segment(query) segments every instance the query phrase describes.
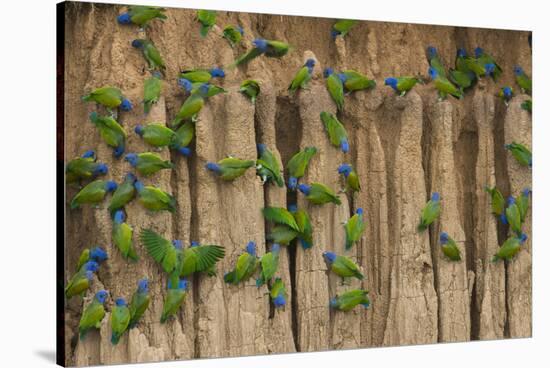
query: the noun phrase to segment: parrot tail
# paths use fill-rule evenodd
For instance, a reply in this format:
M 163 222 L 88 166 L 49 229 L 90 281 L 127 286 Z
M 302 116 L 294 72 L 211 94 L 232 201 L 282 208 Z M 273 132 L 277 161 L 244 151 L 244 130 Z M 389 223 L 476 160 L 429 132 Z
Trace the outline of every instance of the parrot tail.
M 229 272 L 224 275 L 224 281 L 227 283 L 235 283 L 235 272 L 233 271 L 231 272 Z
M 79 333 L 79 337 L 81 341 L 83 341 L 88 331 L 87 329 L 80 329 Z
M 202 38 L 206 37 L 211 27 L 212 26 L 208 26 L 202 25 L 200 30 L 200 34 Z
M 139 260 L 139 257 L 136 252 L 133 246 L 131 246 L 128 253 L 128 258 L 133 261 L 136 262 Z
M 308 249 L 312 247 L 312 244 L 311 243 L 304 240 L 305 239 L 300 239 L 300 243 L 303 249 Z
M 492 258 L 492 262 L 494 263 L 498 262 L 500 258 L 496 255 Z
M 357 270 L 354 274 L 357 279 L 362 280 L 364 279 L 364 275 L 360 272 L 358 271 Z
M 256 279 L 256 285 L 258 288 L 262 286 L 265 282 L 264 281 L 261 276 L 260 278 Z
M 79 208 L 79 204 L 73 199 L 73 201 L 71 201 L 70 208 L 74 210 L 74 209 L 78 209 Z
M 120 337 L 121 335 L 117 333 L 113 332 L 111 338 L 111 342 L 113 345 L 117 345 L 120 339 Z
M 422 232 L 426 230 L 427 228 L 427 226 L 425 224 L 421 223 L 417 226 L 417 231 L 420 232 Z
M 165 323 L 167 321 L 168 317 L 169 316 L 165 315 L 165 313 L 163 313 L 160 320 L 161 323 Z
M 353 241 L 346 240 L 345 245 L 345 249 L 348 250 L 353 246 Z
M 152 104 L 152 102 L 148 101 L 146 102 L 144 102 L 144 110 L 145 114 L 148 114 L 150 111 Z

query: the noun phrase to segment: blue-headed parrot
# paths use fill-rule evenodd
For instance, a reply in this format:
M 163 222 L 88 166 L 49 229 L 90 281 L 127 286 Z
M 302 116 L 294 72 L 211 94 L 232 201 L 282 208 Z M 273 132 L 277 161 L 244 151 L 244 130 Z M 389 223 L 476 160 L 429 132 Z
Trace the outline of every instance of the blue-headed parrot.
M 498 260 L 505 260 L 509 261 L 513 259 L 516 254 L 520 251 L 522 245 L 527 239 L 527 235 L 522 233 L 519 237 L 514 237 L 516 236 L 509 237 L 499 249 L 497 253 L 493 257 L 492 262 L 498 262 Z
M 392 88 L 396 92 L 401 96 L 405 96 L 416 84 L 422 81 L 415 77 L 406 76 L 404 77 L 390 77 L 385 79 L 384 83 Z
M 435 68 L 431 67 L 429 69 L 429 76 L 433 81 L 436 88 L 438 92 L 439 100 L 440 101 L 446 98 L 449 94 L 458 99 L 462 99 L 463 95 L 461 91 L 454 85 L 444 76 L 439 74 Z
M 357 20 L 340 19 L 335 22 L 332 27 L 331 33 L 331 37 L 335 40 L 337 36 L 345 37 L 345 35 L 349 32 L 352 27 L 356 25 L 359 21 Z
M 317 153 L 317 147 L 307 147 L 293 155 L 291 159 L 288 162 L 286 166 L 289 174 L 288 185 L 289 190 L 296 190 L 298 186 L 298 179 L 304 176 L 306 170 L 312 157 Z
M 125 141 L 127 136 L 124 129 L 116 120 L 109 116 L 99 116 L 95 111 L 90 114 L 90 119 L 92 123 L 96 126 L 99 131 L 101 137 L 106 144 L 114 149 L 114 155 L 117 159 L 124 153 L 125 145 Z
M 128 328 L 130 320 L 130 311 L 126 302 L 124 298 L 117 298 L 114 306 L 111 312 L 111 328 L 112 332 L 111 337 L 111 343 L 114 345 L 118 344 L 120 338 Z
M 149 6 L 133 5 L 128 7 L 127 12 L 120 14 L 117 18 L 118 24 L 128 24 L 132 23 L 138 25 L 141 29 L 149 26 L 149 22 L 154 19 L 158 19 L 162 21 L 166 20 L 168 18 L 163 13 L 167 10 L 164 8 Z
M 227 181 L 231 181 L 243 175 L 249 168 L 254 166 L 255 162 L 252 160 L 244 160 L 232 157 L 228 157 L 221 160 L 216 163 L 212 162 L 207 162 L 206 168 L 214 173 L 223 180 Z
M 189 285 L 187 279 L 182 279 L 175 282 L 171 279 L 168 282 L 168 289 L 166 298 L 165 298 L 161 317 L 160 322 L 165 323 L 168 319 L 176 314 L 180 308 L 184 301 L 187 295 L 187 290 Z
M 232 271 L 228 272 L 224 275 L 224 280 L 226 283 L 236 285 L 247 280 L 254 275 L 260 263 L 256 253 L 256 242 L 250 241 L 247 245 L 245 253 L 241 254 L 238 258 L 234 268 Z
M 509 150 L 517 161 L 521 166 L 528 166 L 530 169 L 532 166 L 532 154 L 530 150 L 524 145 L 516 142 L 512 142 L 511 144 L 506 144 L 505 149 Z
M 507 107 L 509 103 L 509 102 L 512 98 L 514 94 L 514 92 L 512 88 L 508 86 L 504 86 L 506 87 L 502 87 L 497 93 L 497 97 L 501 99 L 504 103 Z
M 354 277 L 360 280 L 364 280 L 364 276 L 361 272 L 359 266 L 348 257 L 344 256 L 338 255 L 332 252 L 323 252 L 323 256 L 329 266 L 330 270 L 343 279 L 350 277 Z
M 223 38 L 224 38 L 229 42 L 231 47 L 235 47 L 238 43 L 239 44 L 244 34 L 244 31 L 242 27 L 238 26 L 228 25 L 230 26 L 226 26 L 223 30 Z
M 113 220 L 112 233 L 113 242 L 117 247 L 124 259 L 130 259 L 133 261 L 137 261 L 139 258 L 134 247 L 132 238 L 133 234 L 133 230 L 131 226 L 124 222 L 126 216 L 122 210 L 117 210 L 114 214 Z
M 345 245 L 345 249 L 348 250 L 357 242 L 360 241 L 361 237 L 365 230 L 365 222 L 362 208 L 358 208 L 355 213 L 344 225 L 346 237 Z
M 421 213 L 420 223 L 417 227 L 418 232 L 422 232 L 426 230 L 439 216 L 441 209 L 440 200 L 440 196 L 438 192 L 433 192 L 431 198 L 427 203 L 423 209 Z
M 88 94 L 83 96 L 82 100 L 86 102 L 95 102 L 106 107 L 109 110 L 120 107 L 124 111 L 130 111 L 133 107 L 130 101 L 123 96 L 122 92 L 118 88 L 110 86 L 103 86 L 105 87 L 98 88 L 92 91 Z
M 332 68 L 329 67 L 325 69 L 323 74 L 326 79 L 326 86 L 329 93 L 332 99 L 335 103 L 338 111 L 342 111 L 344 103 L 344 83 L 345 77 L 340 74 L 336 74 Z
M 331 308 L 347 312 L 353 309 L 358 305 L 362 305 L 365 309 L 369 307 L 370 303 L 368 296 L 368 291 L 363 290 L 359 289 L 355 289 L 346 292 L 330 300 L 330 306 Z
M 298 89 L 305 89 L 311 79 L 315 62 L 315 60 L 310 58 L 306 62 L 302 68 L 298 71 L 288 88 L 289 95 L 293 95 Z
M 137 180 L 134 184 L 138 197 L 138 201 L 147 209 L 151 211 L 159 211 L 166 210 L 170 212 L 175 212 L 176 206 L 176 201 L 174 197 L 170 194 L 156 187 L 152 186 L 145 186 L 141 181 Z
M 104 304 L 108 295 L 105 290 L 100 290 L 95 294 L 94 298 L 91 303 L 87 306 L 82 315 L 79 324 L 79 332 L 80 340 L 83 340 L 88 332 L 93 328 L 98 329 L 101 327 L 101 322 L 104 318 L 105 314 Z
M 260 38 L 258 38 L 253 41 L 253 49 L 238 57 L 229 67 L 231 70 L 237 66 L 246 64 L 255 58 L 263 54 L 268 57 L 279 58 L 287 54 L 290 49 L 290 44 L 281 41 L 271 40 L 267 40 Z
M 275 308 L 280 308 L 285 306 L 286 304 L 287 292 L 284 284 L 281 278 L 276 278 L 271 287 L 270 292 L 270 297 L 273 304 Z
M 324 111 L 320 113 L 321 122 L 322 121 L 330 141 L 333 146 L 340 148 L 343 153 L 349 153 L 349 146 L 348 135 L 346 130 L 342 123 L 331 113 Z
M 461 259 L 460 251 L 456 243 L 445 231 L 440 234 L 440 243 L 441 249 L 443 253 L 446 257 L 452 261 L 460 261 Z
M 257 175 L 262 179 L 262 183 L 270 182 L 274 183 L 280 187 L 284 187 L 284 180 L 280 166 L 279 162 L 273 153 L 269 150 L 265 144 L 257 144 L 258 158 L 256 162 Z
M 256 282 L 256 286 L 259 287 L 271 281 L 278 269 L 279 262 L 280 244 L 274 243 L 271 248 L 271 251 L 264 254 L 260 259 L 260 263 L 261 269 L 259 278 L 257 278 Z
M 131 173 L 127 173 L 124 180 L 122 184 L 119 185 L 112 195 L 110 204 L 108 208 L 111 214 L 114 215 L 115 211 L 121 209 L 133 199 L 135 195 L 135 189 L 134 184 L 137 179 L 135 175 Z
M 344 192 L 350 191 L 352 194 L 356 192 L 361 191 L 361 188 L 358 174 L 352 167 L 350 164 L 341 164 L 338 168 L 338 174 L 344 175 L 345 181 L 345 187 Z
M 132 167 L 136 169 L 139 174 L 146 177 L 150 176 L 163 169 L 171 169 L 174 167 L 173 163 L 167 160 L 163 160 L 158 154 L 150 152 L 144 152 L 139 154 L 133 153 L 129 153 L 125 156 L 125 160 L 129 162 Z
M 135 48 L 140 49 L 144 57 L 148 64 L 149 70 L 157 70 L 164 74 L 166 67 L 161 55 L 159 51 L 155 46 L 150 40 L 142 39 L 134 39 L 131 44 Z
M 82 180 L 94 179 L 101 175 L 106 175 L 108 172 L 108 168 L 106 164 L 97 162 L 94 150 L 88 150 L 80 157 L 73 159 L 67 163 L 65 170 L 66 179 L 67 183 L 72 183 L 79 182 Z
M 298 188 L 300 192 L 304 194 L 306 199 L 311 203 L 318 205 L 321 205 L 327 203 L 333 203 L 337 205 L 342 204 L 338 196 L 332 189 L 325 185 L 320 183 L 311 183 L 310 185 L 304 184 L 300 184 Z
M 97 271 L 99 266 L 97 262 L 90 260 L 83 264 L 75 274 L 71 278 L 65 288 L 65 295 L 67 299 L 69 299 L 76 295 L 83 295 L 89 288 L 90 284 L 93 279 L 93 273 Z
M 139 281 L 137 290 L 133 294 L 129 307 L 130 315 L 129 329 L 134 328 L 137 324 L 149 306 L 150 302 L 150 298 L 148 284 L 148 279 L 144 278 Z
M 531 95 L 532 89 L 532 82 L 531 78 L 528 77 L 524 71 L 520 66 L 515 66 L 514 69 L 515 79 L 522 92 Z
M 147 114 L 149 113 L 152 105 L 158 102 L 161 94 L 162 84 L 161 75 L 159 72 L 155 71 L 151 77 L 145 80 L 144 85 L 144 97 L 143 101 L 144 107 L 144 113 Z
M 76 209 L 85 204 L 97 205 L 102 202 L 105 197 L 107 193 L 115 191 L 117 188 L 117 184 L 113 181 L 96 180 L 88 184 L 79 191 L 73 198 L 70 205 L 70 209 Z

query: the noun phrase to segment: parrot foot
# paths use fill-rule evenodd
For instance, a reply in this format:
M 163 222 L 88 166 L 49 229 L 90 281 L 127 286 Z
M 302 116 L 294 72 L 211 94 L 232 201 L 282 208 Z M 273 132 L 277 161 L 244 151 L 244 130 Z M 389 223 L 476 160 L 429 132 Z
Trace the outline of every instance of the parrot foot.
M 406 91 L 402 91 L 404 92 L 400 92 L 402 93 L 398 96 L 403 97 L 406 95 Z

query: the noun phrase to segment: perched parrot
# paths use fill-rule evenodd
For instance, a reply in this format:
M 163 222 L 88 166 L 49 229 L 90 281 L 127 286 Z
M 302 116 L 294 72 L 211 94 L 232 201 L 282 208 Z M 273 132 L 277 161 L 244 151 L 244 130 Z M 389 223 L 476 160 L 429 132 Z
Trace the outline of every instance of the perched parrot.
M 285 286 L 281 278 L 276 278 L 271 287 L 270 292 L 270 297 L 272 301 L 275 308 L 278 308 L 283 307 L 286 305 L 286 301 L 287 293 Z
M 342 111 L 344 103 L 344 86 L 345 76 L 342 74 L 335 74 L 332 68 L 325 68 L 324 72 L 324 76 L 326 79 L 326 86 L 329 93 L 331 97 L 335 103 L 338 111 Z
M 164 74 L 166 67 L 164 61 L 161 56 L 160 53 L 153 43 L 149 40 L 141 39 L 136 39 L 132 41 L 132 46 L 141 50 L 143 55 L 147 62 L 150 70 L 157 70 Z
M 532 111 L 532 100 L 530 99 L 528 100 L 524 100 L 526 101 L 522 102 L 521 107 L 522 109 L 527 111 L 531 113 Z
M 434 82 L 436 89 L 438 90 L 439 100 L 440 101 L 446 98 L 448 94 L 449 94 L 458 99 L 462 99 L 463 95 L 461 91 L 455 86 L 444 76 L 439 74 L 435 68 L 431 67 L 429 69 L 429 74 L 431 78 Z
M 100 290 L 95 294 L 94 298 L 90 304 L 86 308 L 83 312 L 79 324 L 79 332 L 80 340 L 83 340 L 89 330 L 93 328 L 98 329 L 101 327 L 101 322 L 104 318 L 105 314 L 104 304 L 108 295 L 105 290 Z
M 400 96 L 405 96 L 407 92 L 409 92 L 418 82 L 422 82 L 418 78 L 414 77 L 390 77 L 385 79 L 385 85 L 387 85 L 394 89 Z
M 514 69 L 515 79 L 522 92 L 531 95 L 532 89 L 532 82 L 531 78 L 528 77 L 524 71 L 520 66 L 515 66 Z
M 506 106 L 508 106 L 509 101 L 512 99 L 514 93 L 512 88 L 508 86 L 504 86 L 506 87 L 503 87 L 498 91 L 497 96 L 498 97 L 503 101 Z
M 295 204 L 288 205 L 288 209 L 293 215 L 299 228 L 298 237 L 300 241 L 301 245 L 304 250 L 313 247 L 313 232 L 310 218 L 307 212 L 302 209 L 298 209 Z
M 142 29 L 148 26 L 149 21 L 157 18 L 163 21 L 167 19 L 166 15 L 163 14 L 166 10 L 165 8 L 146 6 L 135 5 L 133 6 L 128 6 L 128 11 L 119 15 L 117 18 L 118 23 L 123 24 L 128 24 L 132 23 L 137 25 Z
M 125 160 L 129 162 L 132 167 L 136 169 L 139 174 L 146 177 L 152 175 L 160 170 L 165 169 L 171 169 L 175 166 L 171 162 L 167 160 L 163 160 L 158 154 L 150 152 L 138 153 L 130 153 L 125 156 Z
M 292 241 L 298 236 L 298 232 L 285 225 L 277 225 L 272 228 L 270 233 L 265 238 L 277 244 L 287 245 Z
M 137 261 L 139 258 L 133 245 L 132 237 L 133 235 L 133 230 L 131 226 L 124 222 L 125 220 L 125 213 L 121 210 L 117 210 L 114 215 L 112 233 L 113 242 L 117 247 L 125 259 L 130 259 L 133 261 Z
M 112 195 L 110 204 L 108 208 L 111 214 L 114 215 L 115 211 L 121 209 L 134 198 L 135 194 L 135 189 L 134 184 L 137 179 L 134 174 L 128 173 L 125 177 L 124 182 L 120 185 L 117 188 Z
M 354 20 L 340 19 L 342 20 L 338 20 L 333 24 L 331 32 L 331 36 L 334 40 L 338 36 L 346 37 L 344 36 L 349 32 L 352 27 L 356 25 L 359 21 L 358 20 Z
M 433 192 L 431 198 L 427 203 L 423 209 L 421 213 L 421 217 L 419 225 L 417 227 L 418 232 L 422 232 L 428 228 L 438 217 L 440 213 L 441 208 L 440 203 L 440 196 L 438 192 Z
M 90 114 L 90 119 L 93 124 L 98 128 L 101 138 L 105 141 L 106 144 L 114 149 L 114 155 L 117 159 L 124 153 L 126 136 L 127 136 L 124 129 L 116 120 L 111 117 L 107 116 L 99 116 L 95 111 Z
M 502 194 L 496 187 L 492 188 L 486 186 L 484 190 L 491 195 L 491 199 L 492 213 L 500 219 L 503 224 L 507 224 L 505 213 L 505 200 Z
M 300 229 L 292 213 L 286 209 L 281 207 L 266 207 L 261 210 L 266 220 L 275 223 L 279 225 L 284 225 L 289 227 L 294 230 L 299 232 Z
M 151 123 L 144 126 L 141 125 L 137 125 L 134 130 L 136 134 L 143 138 L 144 141 L 148 144 L 155 147 L 161 147 L 170 146 L 174 142 L 175 138 L 175 132 L 171 129 L 160 123 Z
M 446 79 L 447 75 L 446 70 L 442 61 L 439 56 L 436 48 L 432 46 L 428 46 L 426 50 L 426 54 L 428 62 L 431 68 L 432 68 L 436 71 L 438 75 Z
M 315 63 L 314 59 L 308 58 L 303 67 L 298 71 L 288 88 L 289 94 L 291 96 L 299 89 L 305 89 L 311 79 Z
M 256 271 L 259 264 L 259 260 L 256 254 L 256 242 L 250 241 L 246 247 L 246 252 L 240 255 L 237 260 L 235 267 L 232 271 L 225 274 L 224 279 L 225 282 L 231 284 L 236 285 L 241 282 L 248 280 Z
M 255 80 L 254 80 L 248 79 L 250 80 L 245 80 L 241 83 L 239 91 L 250 98 L 251 102 L 254 104 L 258 95 L 259 95 L 260 91 L 260 87 L 259 83 Z
M 363 208 L 358 208 L 355 213 L 344 225 L 346 237 L 345 245 L 345 249 L 348 250 L 357 242 L 360 241 L 362 235 L 365 230 L 365 221 L 363 215 Z
M 265 144 L 258 144 L 257 147 L 259 157 L 256 161 L 257 175 L 262 179 L 262 183 L 271 182 L 276 183 L 280 187 L 284 187 L 284 181 L 278 160 L 271 151 L 267 148 Z
M 216 21 L 217 12 L 212 10 L 198 10 L 197 13 L 196 17 L 197 21 L 201 24 L 200 33 L 201 37 L 206 37 L 211 28 L 215 25 Z
M 129 307 L 130 313 L 130 317 L 129 328 L 131 329 L 135 327 L 149 306 L 150 300 L 148 285 L 148 280 L 145 278 L 139 281 L 137 290 L 133 294 Z
M 115 191 L 117 188 L 117 184 L 113 181 L 96 180 L 88 184 L 77 193 L 73 198 L 70 205 L 70 209 L 76 209 L 85 204 L 98 205 L 104 198 L 107 193 Z
M 143 101 L 144 107 L 144 113 L 147 114 L 149 113 L 152 105 L 158 102 L 161 94 L 162 85 L 161 74 L 156 70 L 151 77 L 145 80 L 144 85 L 144 97 Z
M 528 212 L 529 206 L 529 197 L 531 193 L 531 189 L 526 187 L 518 197 L 517 196 L 516 203 L 520 213 L 520 218 L 522 225 L 525 221 L 525 219 Z
M 527 147 L 519 143 L 513 142 L 510 144 L 505 144 L 505 148 L 511 152 L 513 156 L 521 166 L 528 166 L 530 169 L 532 166 L 532 153 Z
M 304 176 L 306 170 L 310 160 L 317 153 L 317 149 L 314 147 L 306 147 L 306 148 L 293 155 L 291 159 L 287 162 L 287 168 L 289 173 L 288 186 L 289 190 L 296 190 L 298 185 L 298 179 Z
M 466 50 L 462 48 L 457 49 L 455 64 L 455 69 L 449 69 L 449 78 L 454 84 L 458 86 L 461 92 L 468 88 L 470 88 L 477 78 L 476 73 L 469 68 L 467 60 L 468 56 Z
M 345 128 L 341 122 L 331 113 L 324 111 L 320 113 L 320 117 L 327 133 L 330 141 L 333 146 L 340 148 L 343 153 L 349 153 L 349 145 L 347 132 Z
M 314 204 L 320 205 L 331 202 L 337 205 L 342 204 L 339 198 L 334 192 L 334 191 L 325 185 L 320 183 L 311 183 L 310 185 L 304 184 L 299 184 L 299 191 L 303 193 L 308 201 Z
M 440 234 L 440 244 L 444 255 L 452 261 L 460 261 L 461 259 L 460 251 L 456 243 L 445 231 Z
M 348 164 L 341 164 L 338 168 L 338 173 L 342 175 L 343 173 L 345 180 L 345 187 L 344 192 L 351 191 L 352 194 L 356 192 L 361 191 L 361 188 L 358 175 L 356 171 Z
M 376 81 L 369 79 L 364 75 L 356 71 L 352 70 L 346 70 L 341 73 L 337 75 L 343 83 L 344 90 L 346 93 L 350 93 L 356 91 L 370 89 L 376 87 Z
M 67 163 L 65 171 L 66 179 L 67 183 L 73 183 L 88 179 L 94 179 L 101 175 L 106 175 L 108 172 L 108 168 L 106 164 L 96 162 L 95 152 L 92 150 L 88 150 L 83 155 L 72 160 Z
M 189 146 L 194 137 L 195 133 L 195 122 L 190 121 L 181 125 L 175 132 L 175 137 L 170 147 L 178 152 L 184 156 L 189 157 L 191 154 L 191 148 L 187 146 Z
M 81 269 L 83 265 L 90 261 L 94 261 L 99 265 L 104 261 L 108 259 L 108 255 L 104 249 L 100 247 L 95 247 L 91 249 L 87 248 L 82 251 L 79 258 L 76 269 L 77 273 Z
M 121 91 L 117 88 L 109 86 L 103 86 L 105 87 L 98 88 L 94 90 L 89 94 L 82 97 L 82 100 L 86 102 L 92 102 L 92 101 L 104 106 L 109 110 L 120 107 L 124 111 L 130 111 L 133 107 L 130 101 L 123 96 Z
M 474 50 L 476 60 L 477 60 L 478 64 L 485 66 L 485 70 L 486 74 L 490 74 L 495 81 L 499 78 L 502 73 L 502 69 L 496 62 L 493 57 L 487 54 L 482 48 L 478 47 Z
M 186 297 L 187 293 L 188 285 L 188 281 L 185 279 L 180 279 L 176 284 L 171 278 L 168 282 L 168 289 L 166 298 L 164 302 L 160 323 L 165 323 L 168 319 L 176 314 L 180 308 Z
M 323 256 L 328 264 L 331 271 L 333 271 L 336 275 L 340 276 L 343 280 L 347 277 L 354 277 L 360 280 L 364 279 L 364 275 L 360 271 L 359 266 L 355 263 L 349 258 L 345 256 L 338 256 L 332 252 L 323 252 Z
M 225 78 L 225 73 L 223 69 L 218 67 L 213 68 L 208 70 L 204 69 L 200 69 L 186 70 L 180 72 L 179 78 L 187 80 L 192 83 L 206 83 L 210 82 L 212 78 Z
M 244 35 L 244 31 L 242 27 L 229 25 L 229 26 L 225 27 L 223 31 L 223 38 L 227 39 L 231 46 L 232 47 L 240 43 L 241 40 L 243 35 Z
M 171 123 L 171 126 L 176 129 L 180 126 L 181 122 L 186 120 L 191 119 L 191 121 L 195 121 L 198 114 L 204 105 L 206 99 L 208 95 L 209 90 L 209 86 L 207 83 L 203 83 L 197 90 L 189 95 L 183 103 L 175 117 Z
M 227 157 L 217 162 L 219 163 L 208 162 L 206 166 L 207 169 L 213 172 L 223 180 L 227 181 L 231 181 L 241 176 L 245 173 L 247 169 L 254 166 L 255 162 L 252 160 L 243 160 L 236 158 L 231 157 Z
M 281 41 L 269 40 L 258 38 L 253 41 L 254 48 L 253 49 L 238 57 L 229 67 L 231 70 L 237 66 L 246 64 L 255 58 L 263 54 L 268 57 L 274 57 L 278 58 L 282 57 L 287 54 L 290 49 L 290 45 L 286 43 Z
M 128 328 L 131 316 L 130 315 L 130 311 L 126 302 L 124 298 L 119 298 L 115 300 L 115 305 L 111 312 L 111 328 L 112 332 L 111 339 L 111 343 L 114 345 L 118 344 L 120 338 Z
M 279 262 L 280 244 L 274 243 L 271 248 L 270 252 L 264 254 L 260 259 L 260 263 L 261 269 L 259 278 L 256 281 L 256 286 L 259 287 L 271 281 L 278 269 Z
M 521 226 L 522 226 L 521 216 L 520 209 L 519 209 L 515 199 L 511 195 L 507 201 L 507 207 L 505 211 L 507 221 L 510 226 L 511 230 L 515 232 L 519 237 L 522 232 Z
M 138 180 L 133 183 L 138 195 L 138 201 L 147 209 L 151 211 L 157 211 L 166 210 L 170 212 L 175 212 L 176 206 L 176 202 L 175 198 L 171 195 L 156 187 L 152 186 L 146 186 L 140 181 Z
M 519 237 L 509 237 L 499 249 L 499 251 L 493 256 L 492 262 L 498 262 L 498 260 L 506 260 L 510 261 L 519 251 L 522 245 L 527 239 L 527 235 L 522 233 Z
M 341 295 L 334 298 L 330 300 L 330 306 L 331 308 L 347 312 L 351 310 L 359 304 L 363 305 L 365 309 L 369 307 L 370 301 L 367 295 L 368 291 L 363 290 L 359 289 L 355 289 L 346 292 Z
M 99 266 L 97 262 L 90 260 L 83 264 L 76 273 L 72 276 L 64 290 L 66 298 L 69 299 L 76 295 L 83 295 L 89 288 L 90 284 L 93 279 L 93 273 L 97 271 Z

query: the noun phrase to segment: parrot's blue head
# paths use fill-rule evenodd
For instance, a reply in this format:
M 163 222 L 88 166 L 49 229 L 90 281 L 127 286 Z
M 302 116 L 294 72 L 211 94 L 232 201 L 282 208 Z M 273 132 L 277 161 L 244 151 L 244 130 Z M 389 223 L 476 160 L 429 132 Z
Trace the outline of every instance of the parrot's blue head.
M 335 261 L 336 257 L 337 257 L 335 253 L 331 252 L 323 252 L 323 256 L 329 264 L 331 264 Z
M 90 259 L 98 263 L 98 264 L 108 259 L 108 256 L 106 252 L 103 248 L 99 247 L 95 247 L 90 250 Z
M 127 304 L 124 298 L 117 298 L 115 301 L 116 306 L 126 306 Z
M 162 78 L 162 74 L 158 71 L 156 70 L 152 72 L 152 76 L 158 79 L 161 79 Z
M 259 155 L 260 153 L 260 155 L 264 153 L 265 152 L 267 148 L 265 144 L 257 144 L 257 150 Z
M 315 63 L 315 59 L 309 58 L 308 58 L 305 63 L 305 66 L 309 68 L 310 70 L 314 67 L 316 62 Z
M 485 64 L 484 69 L 485 67 L 485 75 L 489 75 L 495 71 L 495 64 L 493 63 L 487 63 L 489 64 Z
M 144 189 L 144 185 L 141 181 L 137 180 L 134 184 L 134 188 L 139 192 L 143 190 Z
M 284 296 L 285 295 L 279 295 L 273 299 L 273 303 L 276 308 L 278 307 L 282 307 L 286 305 L 286 300 Z
M 148 279 L 146 278 L 142 279 L 138 282 L 138 292 L 143 293 L 148 292 Z
M 429 59 L 431 59 L 437 56 L 437 50 L 436 48 L 432 46 L 428 46 L 427 49 L 427 55 Z
M 178 289 L 182 290 L 184 291 L 188 289 L 189 284 L 188 280 L 184 278 L 184 279 L 179 280 L 178 285 Z
M 103 290 L 99 290 L 95 295 L 96 300 L 100 302 L 102 304 L 105 302 L 108 295 L 107 291 Z
M 266 52 L 268 47 L 268 44 L 266 40 L 264 39 L 258 38 L 253 41 L 253 43 L 254 47 L 258 49 L 262 52 Z
M 127 98 L 123 99 L 120 106 L 122 110 L 127 112 L 132 110 L 133 106 L 131 102 L 127 99 L 125 99 Z
M 130 181 L 133 185 L 137 179 L 137 177 L 132 173 L 127 173 L 125 177 L 126 182 L 127 181 Z
M 474 51 L 475 57 L 478 58 L 484 53 L 484 50 L 480 47 L 476 47 Z
M 516 76 L 520 76 L 524 74 L 524 72 L 522 68 L 523 67 L 517 66 L 515 66 L 514 69 L 514 73 Z
M 357 213 L 360 217 L 361 216 L 365 213 L 364 212 L 363 208 L 358 208 L 356 211 L 356 215 Z
M 208 83 L 202 83 L 198 89 L 198 94 L 199 92 L 200 96 L 205 97 L 207 96 L 209 91 L 209 87 L 210 87 Z
M 388 77 L 390 78 L 386 78 L 384 82 L 385 84 L 391 87 L 395 90 L 397 91 L 397 83 L 398 83 L 397 79 L 393 77 Z
M 246 252 L 251 255 L 254 256 L 256 256 L 256 243 L 253 241 L 249 241 L 246 247 Z
M 510 150 L 512 149 L 512 145 L 510 144 L 505 144 L 504 147 L 505 149 Z
M 191 243 L 190 247 L 196 247 L 200 246 L 200 243 L 196 241 L 191 241 Z
M 444 232 L 441 232 L 440 237 L 440 243 L 443 245 L 447 243 L 449 239 L 448 233 Z
M 365 309 L 368 309 L 370 305 L 370 302 L 366 301 L 368 302 L 360 303 Z
M 502 89 L 503 94 L 506 99 L 511 99 L 512 97 L 512 88 L 508 86 L 507 86 Z
M 99 265 L 97 262 L 93 261 L 89 261 L 85 263 L 84 267 L 86 271 L 96 272 L 98 270 L 99 266 Z
M 143 136 L 144 132 L 144 127 L 142 125 L 138 125 L 134 128 L 134 132 L 140 136 Z
M 83 158 L 95 158 L 95 151 L 93 150 L 88 150 L 80 157 Z
M 137 163 L 138 157 L 136 153 L 130 153 L 125 156 L 125 160 L 129 162 L 132 167 L 136 167 L 137 165 Z
M 531 193 L 532 192 L 530 188 L 526 188 L 522 191 L 522 195 L 526 197 L 530 197 L 529 196 Z
M 331 31 L 331 35 L 332 39 L 337 39 L 335 38 L 341 34 L 341 32 L 335 29 L 332 29 Z
M 340 147 L 342 152 L 344 153 L 348 153 L 349 151 L 349 143 L 347 139 L 346 138 L 342 138 L 340 142 Z
M 340 174 L 344 174 L 346 178 L 351 172 L 352 171 L 352 167 L 348 164 L 344 163 L 346 164 L 341 164 L 338 168 L 338 173 Z
M 120 145 L 116 147 L 113 152 L 115 158 L 120 158 L 124 152 L 124 146 L 122 145 Z
M 191 148 L 187 147 L 179 147 L 177 150 L 179 153 L 186 157 L 190 157 L 192 153 L 192 152 Z
M 119 224 L 123 223 L 125 219 L 125 215 L 123 210 L 117 210 L 115 213 L 114 218 L 114 222 L 118 224 Z
M 217 67 L 210 70 L 210 73 L 213 78 L 223 78 L 225 77 L 225 73 L 223 69 Z
M 271 252 L 274 253 L 279 253 L 280 251 L 280 245 L 278 243 L 274 243 L 271 248 Z
M 93 280 L 93 275 L 95 274 L 91 271 L 86 271 L 85 274 L 86 279 L 90 282 Z
M 108 192 L 112 192 L 116 190 L 118 186 L 117 186 L 116 182 L 112 181 L 107 181 L 105 185 L 105 190 Z
M 521 244 L 525 243 L 525 242 L 528 238 L 528 236 L 526 234 L 522 233 L 519 238 Z
M 438 72 L 432 67 L 430 67 L 428 71 L 428 73 L 430 77 L 430 78 L 435 79 L 437 78 L 438 74 Z
M 516 203 L 514 202 L 516 202 L 514 197 L 513 196 L 509 196 L 507 200 L 507 205 L 510 206 L 514 204 Z
M 136 39 L 132 41 L 131 45 L 136 48 L 140 48 L 143 47 L 143 41 L 139 39 Z
M 244 35 L 244 31 L 242 27 L 238 26 L 236 27 L 237 31 L 242 35 L 240 36 Z
M 178 81 L 178 85 L 184 89 L 188 92 L 191 92 L 192 88 L 192 82 L 184 78 L 179 78 Z
M 338 307 L 338 303 L 337 298 L 332 298 L 331 300 L 330 298 L 329 306 L 334 309 Z
M 327 67 L 326 69 L 325 67 L 323 74 L 324 78 L 327 78 L 334 73 L 334 71 L 331 67 Z
M 467 57 L 467 53 L 465 49 L 464 48 L 461 48 L 457 49 L 457 51 L 456 56 L 459 57 Z
M 172 242 L 173 246 L 177 249 L 182 249 L 183 246 L 181 240 L 172 240 Z
M 94 176 L 103 175 L 107 174 L 108 172 L 108 168 L 106 164 L 105 163 L 101 163 L 97 165 L 93 173 Z
M 293 204 L 289 204 L 287 207 L 288 211 L 292 213 L 296 213 L 297 211 L 297 206 L 294 202 Z
M 298 183 L 298 179 L 295 177 L 293 177 L 291 176 L 288 181 L 288 185 L 289 189 L 294 190 L 296 190 Z
M 130 24 L 131 22 L 131 18 L 128 12 L 125 13 L 121 14 L 117 17 L 118 24 Z
M 508 223 L 506 216 L 506 215 L 504 212 L 500 214 L 500 219 L 502 223 L 502 224 L 507 225 Z
M 337 75 L 339 80 L 343 83 L 345 83 L 348 79 L 348 78 L 344 73 L 340 73 Z
M 212 162 L 208 162 L 206 165 L 206 168 L 209 170 L 214 172 L 218 174 L 221 174 L 221 167 L 217 164 Z
M 310 186 L 306 184 L 300 184 L 298 187 L 299 191 L 303 193 L 305 196 L 309 195 L 311 190 L 311 186 Z
M 433 194 L 432 192 L 431 200 L 435 202 L 439 201 L 440 200 L 440 196 L 439 192 L 434 192 Z

